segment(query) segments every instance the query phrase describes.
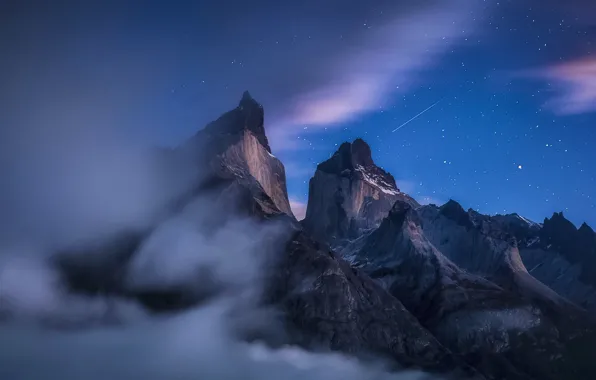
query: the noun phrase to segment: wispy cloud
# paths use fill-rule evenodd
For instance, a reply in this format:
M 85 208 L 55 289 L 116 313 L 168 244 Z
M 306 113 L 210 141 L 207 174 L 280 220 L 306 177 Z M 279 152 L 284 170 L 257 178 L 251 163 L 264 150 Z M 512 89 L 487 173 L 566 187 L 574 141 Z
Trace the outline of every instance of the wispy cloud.
M 568 115 L 592 112 L 596 112 L 596 58 L 583 58 L 561 64 L 526 72 L 523 75 L 530 78 L 536 78 L 546 80 L 553 85 L 557 94 L 544 105 L 557 114 L 562 115 Z
M 100 116 L 125 121 L 126 131 L 151 135 L 146 137 L 173 140 L 194 133 L 196 128 L 218 116 L 233 104 L 244 90 L 249 90 L 266 108 L 267 127 L 274 150 L 290 147 L 298 140 L 294 138 L 307 125 L 313 126 L 307 132 L 324 126 L 337 125 L 382 106 L 394 91 L 405 91 L 421 79 L 416 74 L 438 62 L 441 56 L 474 32 L 474 22 L 486 6 L 470 0 L 432 0 L 406 1 L 380 0 L 373 2 L 335 0 L 284 2 L 272 7 L 270 1 L 259 0 L 249 3 L 233 0 L 206 5 L 196 1 L 171 8 L 167 18 L 158 6 L 141 6 L 131 0 L 124 0 L 117 5 L 103 1 L 90 8 L 59 6 L 47 12 L 20 5 L 0 22 L 4 34 L 28 38 L 2 46 L 3 56 L 12 56 L 11 60 L 0 62 L 0 99 L 10 101 L 8 109 L 21 110 L 11 104 L 29 104 L 31 99 L 72 108 L 73 99 L 80 105 L 102 106 Z M 70 20 L 77 20 L 75 34 L 71 33 Z M 22 25 L 32 26 L 21 36 Z M 24 43 L 28 46 L 26 55 L 21 47 Z M 217 36 L 217 43 L 213 43 L 212 36 Z M 125 9 L 136 16 L 132 19 Z
M 272 132 L 272 139 L 280 149 L 296 145 L 296 141 L 287 139 L 302 131 L 302 126 L 322 127 L 338 125 L 387 104 L 392 93 L 398 93 L 409 90 L 420 79 L 415 75 L 436 63 L 439 57 L 470 34 L 474 26 L 472 14 L 477 4 L 467 1 L 451 1 L 449 2 L 422 2 L 416 5 L 397 9 L 392 17 L 377 25 L 372 25 L 370 30 L 357 37 L 349 49 L 339 50 L 328 66 L 316 68 L 325 73 L 325 79 L 311 85 L 294 94 L 285 108 L 287 111 L 280 120 L 274 120 L 274 125 L 279 127 Z
M 297 97 L 295 119 L 299 124 L 323 125 L 345 121 L 359 114 L 376 108 L 385 101 L 386 96 L 400 85 L 404 87 L 412 83 L 411 73 L 431 64 L 433 58 L 447 49 L 463 35 L 462 29 L 466 27 L 464 10 L 460 1 L 403 13 L 385 25 L 379 26 L 363 42 L 360 47 L 348 51 L 338 58 L 334 78 L 324 88 L 315 88 Z

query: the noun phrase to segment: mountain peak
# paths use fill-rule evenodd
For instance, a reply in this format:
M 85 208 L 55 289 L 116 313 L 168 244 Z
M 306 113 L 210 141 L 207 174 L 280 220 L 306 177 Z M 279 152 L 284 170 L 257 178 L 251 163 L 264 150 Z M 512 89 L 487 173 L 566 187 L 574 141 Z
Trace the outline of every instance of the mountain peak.
M 595 234 L 594 230 L 593 230 L 587 223 L 583 222 L 578 231 L 591 235 Z
M 331 158 L 318 165 L 318 169 L 330 173 L 340 173 L 346 169 L 351 171 L 360 166 L 363 167 L 375 167 L 370 146 L 361 138 L 358 138 L 352 142 L 345 142 L 341 144 L 337 151 L 333 154 Z
M 350 163 L 352 168 L 359 165 L 365 167 L 371 166 L 375 165 L 375 164 L 372 158 L 372 154 L 370 146 L 361 138 L 356 138 L 352 143 L 346 142 L 342 144 L 336 153 L 346 158 L 346 162 Z
M 452 199 L 451 199 L 439 208 L 441 214 L 450 219 L 454 221 L 460 225 L 468 228 L 473 227 L 473 223 L 470 219 L 470 216 L 458 202 Z
M 244 91 L 244 92 L 241 99 L 239 103 L 239 107 L 242 109 L 248 107 L 253 107 L 262 108 L 262 106 L 253 98 L 249 92 L 250 91 Z

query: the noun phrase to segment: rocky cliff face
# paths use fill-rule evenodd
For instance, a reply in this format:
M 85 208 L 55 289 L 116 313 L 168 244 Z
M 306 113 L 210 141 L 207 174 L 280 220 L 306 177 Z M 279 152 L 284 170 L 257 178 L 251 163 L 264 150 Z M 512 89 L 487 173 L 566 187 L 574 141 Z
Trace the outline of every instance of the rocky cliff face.
M 550 219 L 546 218 L 538 235 L 540 245 L 547 250 L 560 253 L 566 260 L 573 264 L 578 264 L 581 268 L 580 280 L 590 285 L 596 286 L 596 233 L 587 224 L 583 223 L 578 230 L 570 221 L 564 217 L 563 213 L 555 213 Z
M 208 167 L 222 175 L 224 170 L 229 176 L 238 177 L 246 177 L 250 176 L 256 179 L 266 193 L 280 210 L 289 215 L 293 215 L 290 206 L 287 191 L 285 169 L 282 163 L 272 154 L 264 128 L 264 111 L 262 106 L 251 97 L 249 93 L 245 92 L 237 108 L 224 114 L 201 130 L 180 149 L 185 156 L 195 159 L 201 166 Z
M 375 165 L 369 145 L 360 138 L 351 143 L 343 143 L 330 159 L 318 165 L 316 172 L 309 184 L 309 195 L 306 216 L 303 222 L 306 230 L 318 239 L 336 245 L 359 236 L 365 231 L 377 227 L 397 200 L 403 200 L 417 207 L 417 202 L 399 190 L 392 175 Z

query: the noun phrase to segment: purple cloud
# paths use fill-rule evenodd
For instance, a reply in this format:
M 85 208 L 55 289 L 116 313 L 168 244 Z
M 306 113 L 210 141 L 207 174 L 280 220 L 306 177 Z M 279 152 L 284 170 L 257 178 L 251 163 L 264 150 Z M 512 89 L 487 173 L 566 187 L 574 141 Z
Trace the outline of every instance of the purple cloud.
M 328 65 L 317 68 L 325 74 L 324 79 L 292 95 L 290 102 L 281 107 L 285 112 L 277 116 L 271 123 L 274 128 L 271 132 L 274 144 L 279 150 L 297 145 L 293 137 L 306 125 L 320 128 L 339 124 L 353 119 L 365 113 L 378 109 L 387 103 L 388 95 L 406 91 L 421 79 L 416 76 L 424 69 L 433 65 L 441 55 L 468 37 L 474 28 L 473 13 L 478 6 L 468 1 L 451 1 L 449 2 L 427 2 L 395 12 L 395 16 L 377 25 L 372 26 L 368 33 L 358 36 L 350 46 L 340 51 L 330 60 Z
M 562 115 L 568 115 L 592 112 L 596 111 L 596 58 L 583 58 L 580 59 L 532 71 L 524 75 L 533 78 L 537 78 L 545 80 L 552 84 L 557 94 L 544 105 L 557 114 Z

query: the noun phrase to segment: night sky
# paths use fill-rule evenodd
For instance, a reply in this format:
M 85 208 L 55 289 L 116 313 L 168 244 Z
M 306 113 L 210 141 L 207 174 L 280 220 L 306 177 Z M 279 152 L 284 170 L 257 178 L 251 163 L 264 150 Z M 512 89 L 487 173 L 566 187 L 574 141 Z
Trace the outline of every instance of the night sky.
M 182 142 L 205 124 L 236 105 L 245 89 L 265 107 L 267 129 L 273 152 L 287 168 L 289 193 L 297 208 L 307 200 L 308 183 L 317 163 L 328 158 L 341 142 L 362 137 L 371 145 L 376 162 L 395 176 L 401 189 L 425 203 L 441 203 L 451 198 L 487 214 L 516 212 L 537 221 L 560 210 L 576 224 L 586 221 L 596 228 L 596 5 L 593 0 L 417 0 L 315 0 L 287 1 L 272 0 L 164 1 L 87 1 L 69 2 L 0 1 L 0 128 L 16 130 L 34 124 L 46 131 L 61 125 L 60 133 L 94 125 L 115 132 L 132 141 L 171 146 Z

